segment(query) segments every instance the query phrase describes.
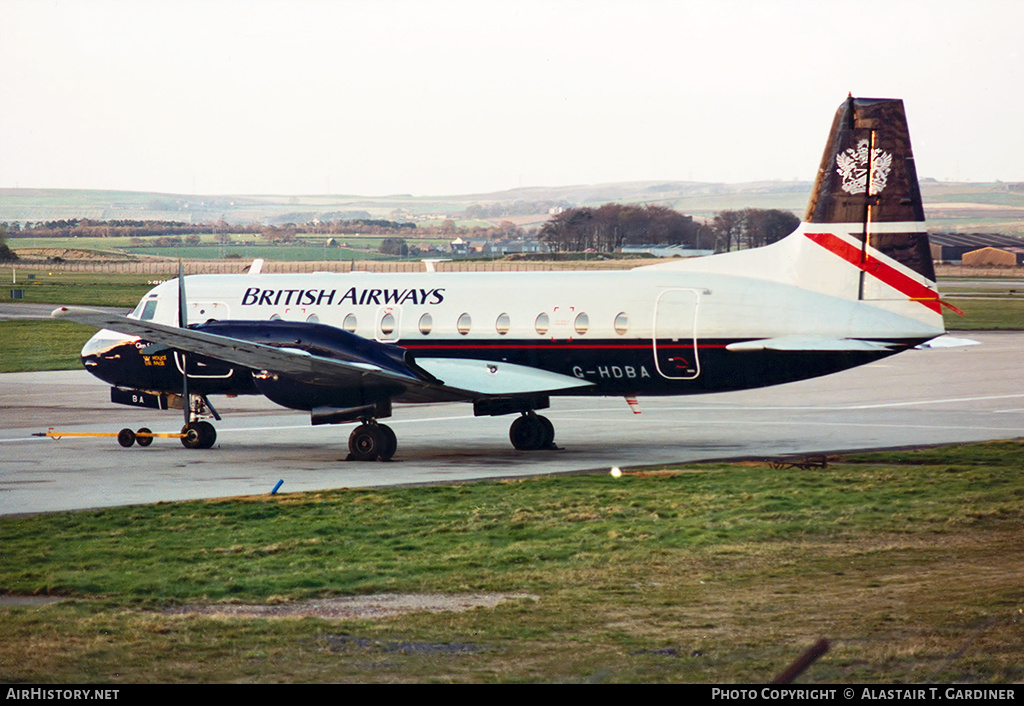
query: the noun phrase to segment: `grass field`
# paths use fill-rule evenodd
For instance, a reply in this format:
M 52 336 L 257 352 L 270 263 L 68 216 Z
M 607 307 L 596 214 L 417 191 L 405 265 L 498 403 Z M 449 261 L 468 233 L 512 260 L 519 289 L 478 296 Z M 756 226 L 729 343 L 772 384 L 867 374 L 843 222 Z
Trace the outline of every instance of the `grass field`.
M 443 486 L 294 494 L 0 518 L 0 593 L 67 596 L 65 603 L 31 607 L 0 607 L 0 682 L 133 682 L 766 682 L 822 636 L 833 646 L 799 681 L 823 683 L 986 683 L 1024 680 L 1024 621 L 1021 602 L 1024 442 L 998 442 L 973 446 L 850 456 L 815 470 L 773 469 L 765 464 L 715 464 L 632 472 L 618 479 L 602 474 Z M 491 608 L 439 613 L 417 612 L 371 620 L 202 615 L 196 605 L 254 603 L 288 606 L 312 598 L 402 592 L 512 593 L 524 596 Z
M 54 305 L 120 306 L 129 311 L 153 285 L 153 280 L 144 275 L 81 273 L 26 268 L 19 271 L 17 284 L 11 281 L 9 273 L 0 292 L 0 303 L 17 303 L 11 296 L 11 290 L 16 287 L 24 292 L 23 302 Z M 90 327 L 65 321 L 45 320 L 24 320 L 20 321 L 0 321 L 0 373 L 47 370 L 79 369 L 81 365 L 79 353 L 83 345 L 96 331 Z
M 136 246 L 129 237 L 91 238 L 10 238 L 7 244 L 16 251 L 27 249 L 71 249 L 98 252 L 117 252 L 135 255 L 191 259 L 223 259 L 228 256 L 249 260 L 256 258 L 296 261 L 373 260 L 389 258 L 378 251 L 385 236 L 347 235 L 335 235 L 299 236 L 293 244 L 278 244 L 261 241 L 255 242 L 253 234 L 233 234 L 229 243 L 219 244 L 212 233 L 201 236 L 201 244 L 160 247 L 154 245 Z M 435 238 L 405 238 L 408 243 L 424 246 L 435 245 L 447 245 L 447 240 Z M 326 246 L 328 239 L 335 241 L 334 245 Z
M 182 246 L 170 247 L 124 248 L 125 253 L 173 258 L 180 257 L 187 259 L 222 259 L 228 256 L 237 257 L 244 261 L 250 261 L 255 258 L 274 259 L 282 259 L 283 254 L 288 261 L 340 261 L 385 259 L 387 256 L 377 252 L 340 247 L 326 248 L 316 245 L 299 245 L 286 246 L 264 245 L 237 246 L 222 248 L 207 246 Z
M 945 326 L 950 330 L 1024 330 L 1024 297 L 1020 298 L 972 298 L 951 298 L 947 300 L 964 312 L 962 316 L 944 307 L 943 315 Z
M 84 345 L 97 330 L 85 325 L 66 321 L 42 320 L 38 321 L 0 321 L 0 373 L 21 372 L 44 370 L 75 370 L 83 368 L 79 353 Z
M 23 290 L 25 303 L 41 303 L 57 305 L 68 304 L 95 306 L 122 306 L 132 310 L 146 292 L 154 286 L 154 275 L 86 272 L 71 272 L 55 269 L 19 267 L 13 274 L 6 266 L 3 272 L 3 280 L 0 284 L 0 303 L 17 303 L 12 297 L 12 289 Z

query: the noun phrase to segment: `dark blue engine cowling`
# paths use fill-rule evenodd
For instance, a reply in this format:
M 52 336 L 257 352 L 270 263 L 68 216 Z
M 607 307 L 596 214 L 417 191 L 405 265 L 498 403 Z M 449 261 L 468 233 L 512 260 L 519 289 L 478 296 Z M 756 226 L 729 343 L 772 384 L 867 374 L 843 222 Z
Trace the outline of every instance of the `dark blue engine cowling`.
M 401 347 L 368 339 L 338 328 L 318 323 L 280 321 L 213 321 L 189 327 L 199 331 L 276 347 L 299 349 L 318 356 L 349 362 L 366 363 L 412 378 L 424 378 L 425 374 L 407 362 L 407 351 Z M 384 402 L 405 389 L 401 385 L 385 386 L 378 384 L 371 386 L 356 385 L 330 386 L 292 379 L 282 375 L 253 376 L 258 391 L 277 404 L 294 409 L 311 410 L 318 407 L 353 407 Z

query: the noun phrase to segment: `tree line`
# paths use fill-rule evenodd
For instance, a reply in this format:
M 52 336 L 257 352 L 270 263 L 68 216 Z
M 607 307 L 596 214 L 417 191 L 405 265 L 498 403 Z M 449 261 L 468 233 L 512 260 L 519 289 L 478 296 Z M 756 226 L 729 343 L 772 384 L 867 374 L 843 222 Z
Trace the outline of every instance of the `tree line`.
M 692 247 L 696 246 L 700 225 L 694 222 L 692 217 L 662 206 L 649 205 L 643 206 L 608 203 L 597 208 L 583 207 L 566 209 L 550 218 L 540 229 L 539 237 L 555 252 L 588 251 L 610 252 L 629 244 L 683 244 Z
M 583 207 L 566 209 L 553 217 L 540 228 L 539 237 L 555 252 L 586 251 L 610 252 L 627 245 L 681 245 L 692 249 L 725 252 L 733 249 L 757 247 L 777 241 L 794 231 L 801 221 L 791 212 L 773 209 L 749 209 L 720 211 L 707 224 L 696 223 L 692 217 L 662 206 L 640 206 L 609 203 L 597 208 Z
M 8 233 L 5 224 L 0 224 L 0 262 L 10 262 L 18 259 L 17 255 L 10 249 L 6 242 Z
M 711 229 L 714 235 L 716 252 L 725 252 L 735 249 L 760 247 L 777 241 L 794 232 L 801 220 L 791 212 L 774 209 L 760 209 L 748 208 L 739 210 L 727 210 L 718 212 L 711 221 Z

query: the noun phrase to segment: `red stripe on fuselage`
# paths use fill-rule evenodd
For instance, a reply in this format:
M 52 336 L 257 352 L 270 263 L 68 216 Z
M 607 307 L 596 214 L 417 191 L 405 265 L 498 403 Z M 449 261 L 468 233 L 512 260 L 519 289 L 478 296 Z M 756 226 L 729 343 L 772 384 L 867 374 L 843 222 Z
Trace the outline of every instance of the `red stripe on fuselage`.
M 935 292 L 919 282 L 868 254 L 863 257 L 860 249 L 832 233 L 804 233 L 807 237 L 824 248 L 905 295 L 910 299 L 918 302 L 937 313 L 941 313 L 941 305 Z
M 563 349 L 577 351 L 584 350 L 650 350 L 652 346 L 651 342 L 612 344 L 598 344 L 576 343 L 571 341 L 531 344 L 526 343 L 518 344 L 493 344 L 483 341 L 469 339 L 465 343 L 445 344 L 423 344 L 400 341 L 396 343 L 404 348 L 417 351 L 440 350 L 549 350 Z M 713 344 L 695 343 L 690 339 L 682 339 L 686 342 L 674 343 L 658 343 L 658 348 L 711 349 L 725 348 L 727 344 L 723 343 Z

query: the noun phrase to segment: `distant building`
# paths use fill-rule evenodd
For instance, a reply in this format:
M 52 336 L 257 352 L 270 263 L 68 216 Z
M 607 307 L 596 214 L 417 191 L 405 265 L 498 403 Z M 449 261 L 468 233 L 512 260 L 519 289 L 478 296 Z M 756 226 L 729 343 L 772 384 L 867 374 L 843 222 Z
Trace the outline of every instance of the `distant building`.
M 460 237 L 458 237 L 449 243 L 450 250 L 453 255 L 464 256 L 468 254 L 469 250 L 469 244 Z
M 491 252 L 506 254 L 529 253 L 536 253 L 549 252 L 549 248 L 546 243 L 535 239 L 528 239 L 519 238 L 515 239 L 504 239 L 491 242 Z
M 932 256 L 934 260 L 946 262 L 959 262 L 968 253 L 988 248 L 993 248 L 1012 251 L 1016 248 L 1024 248 L 1024 238 L 996 233 L 929 233 L 929 241 L 931 246 Z
M 449 243 L 450 253 L 456 256 L 487 255 L 502 255 L 516 253 L 531 253 L 550 252 L 547 244 L 535 239 L 507 239 L 491 241 L 485 240 L 466 241 L 459 237 Z
M 1017 266 L 1024 263 L 1024 247 L 1014 247 L 1004 248 L 986 247 L 980 249 L 964 253 L 961 261 L 964 266 Z

